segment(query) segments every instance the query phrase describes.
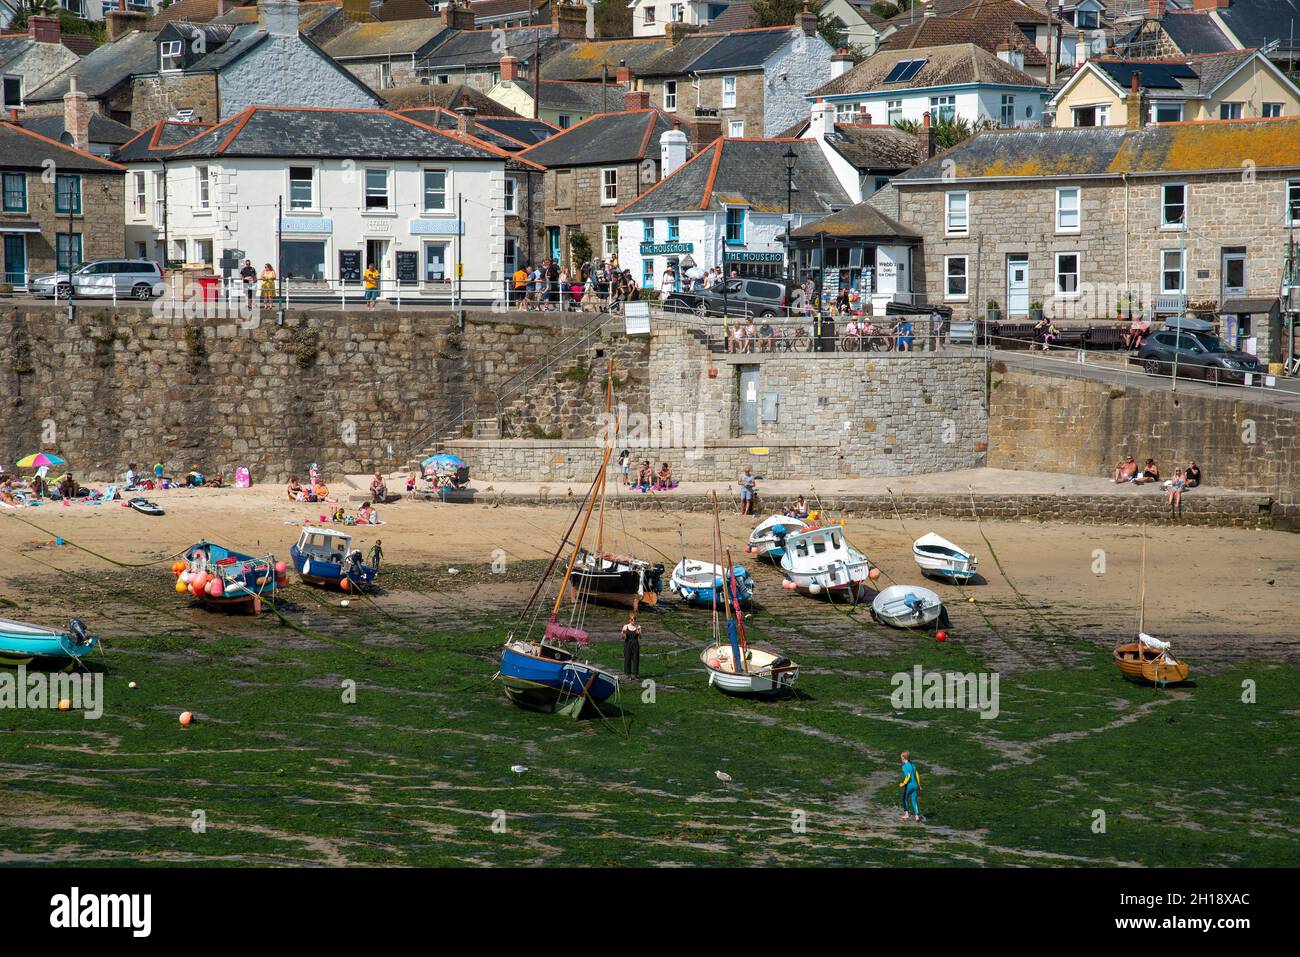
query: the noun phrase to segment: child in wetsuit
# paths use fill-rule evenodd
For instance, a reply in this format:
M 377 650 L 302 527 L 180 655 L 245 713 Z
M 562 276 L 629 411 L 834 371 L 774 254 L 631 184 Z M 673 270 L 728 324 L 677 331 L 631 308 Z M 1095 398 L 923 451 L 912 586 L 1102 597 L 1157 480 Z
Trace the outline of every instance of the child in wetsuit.
M 919 810 L 918 801 L 920 784 L 919 783 L 919 773 L 910 759 L 910 752 L 904 751 L 900 756 L 902 764 L 903 781 L 899 785 L 903 790 L 903 813 L 900 820 L 907 820 L 909 816 L 908 808 L 910 804 L 912 817 L 919 823 L 924 819 Z

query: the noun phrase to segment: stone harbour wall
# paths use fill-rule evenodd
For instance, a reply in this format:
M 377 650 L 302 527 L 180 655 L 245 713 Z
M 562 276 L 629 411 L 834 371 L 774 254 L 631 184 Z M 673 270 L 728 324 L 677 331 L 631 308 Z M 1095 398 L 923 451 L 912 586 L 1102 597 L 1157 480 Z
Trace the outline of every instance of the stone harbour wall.
M 1300 490 L 1300 463 L 1297 459 L 1298 412 L 1251 399 L 1246 390 L 1221 389 L 1218 397 L 1130 385 L 1126 388 L 1094 381 L 995 367 L 991 377 L 988 466 L 999 468 L 1107 476 L 1124 454 L 1132 454 L 1140 464 L 1153 457 L 1167 477 L 1194 458 L 1203 471 L 1207 486 L 1271 494 L 1288 501 Z

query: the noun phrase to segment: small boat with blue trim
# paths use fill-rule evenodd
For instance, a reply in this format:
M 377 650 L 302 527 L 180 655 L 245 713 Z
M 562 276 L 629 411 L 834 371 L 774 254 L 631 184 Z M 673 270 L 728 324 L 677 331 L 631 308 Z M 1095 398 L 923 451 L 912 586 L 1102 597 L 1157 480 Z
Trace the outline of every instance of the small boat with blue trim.
M 692 605 L 709 606 L 726 601 L 725 570 L 718 564 L 684 558 L 674 568 L 670 581 L 670 590 Z M 753 581 L 747 570 L 741 565 L 735 565 L 732 570 L 735 580 L 738 600 L 743 604 L 748 603 L 753 593 Z
M 935 533 L 931 532 L 915 540 L 913 547 L 914 559 L 924 575 L 959 583 L 970 581 L 977 573 L 978 561 L 976 557 Z
M 353 588 L 372 585 L 377 575 L 377 569 L 363 563 L 361 551 L 352 548 L 352 537 L 346 533 L 326 528 L 304 526 L 298 540 L 290 549 L 292 563 L 305 583 L 349 591 Z
M 783 588 L 812 596 L 823 595 L 832 600 L 843 598 L 855 603 L 866 599 L 870 583 L 878 579 L 881 572 L 866 557 L 847 542 L 843 525 L 833 524 L 809 529 L 788 535 L 780 564 L 785 577 Z
M 878 593 L 873 600 L 871 612 L 875 620 L 894 627 L 907 629 L 924 627 L 940 619 L 944 614 L 943 602 L 937 593 L 921 586 L 900 584 L 887 587 Z
M 772 515 L 760 522 L 751 532 L 746 549 L 748 553 L 778 563 L 785 553 L 787 535 L 809 529 L 809 524 L 805 520 L 785 515 Z
M 287 583 L 287 566 L 270 555 L 259 558 L 204 540 L 187 548 L 184 553 L 186 560 L 172 567 L 177 576 L 177 593 L 187 592 L 207 607 L 217 610 L 261 614 L 263 599 L 268 598 Z
M 99 644 L 98 638 L 87 634 L 84 624 L 78 618 L 70 618 L 66 629 L 60 630 L 9 620 L 0 619 L 0 665 L 13 666 L 29 664 L 33 662 L 73 664 L 95 649 Z

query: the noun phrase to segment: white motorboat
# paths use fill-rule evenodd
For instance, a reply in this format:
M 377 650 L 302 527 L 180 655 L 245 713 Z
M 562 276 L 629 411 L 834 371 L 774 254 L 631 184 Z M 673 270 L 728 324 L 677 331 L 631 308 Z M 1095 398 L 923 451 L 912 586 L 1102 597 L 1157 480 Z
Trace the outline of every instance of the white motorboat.
M 787 535 L 808 529 L 808 524 L 805 520 L 785 515 L 772 515 L 760 522 L 751 532 L 746 549 L 749 553 L 778 563 L 785 552 Z
M 967 582 L 976 575 L 978 562 L 977 558 L 965 550 L 932 532 L 918 538 L 913 545 L 913 557 L 924 575 L 958 582 Z
M 785 552 L 780 563 L 786 578 L 783 587 L 809 595 L 826 595 L 832 598 L 842 596 L 854 601 L 865 600 L 869 583 L 879 577 L 879 570 L 871 565 L 866 556 L 849 545 L 842 525 L 828 525 L 790 534 L 786 537 Z
M 725 692 L 740 695 L 776 695 L 792 689 L 798 677 L 798 666 L 791 660 L 775 653 L 755 648 L 743 650 L 744 664 L 743 670 L 736 669 L 736 657 L 731 644 L 715 643 L 704 649 L 699 656 L 709 674 L 709 684 Z
M 943 602 L 935 592 L 922 586 L 908 585 L 892 585 L 879 592 L 872 602 L 872 615 L 877 621 L 899 628 L 915 628 L 927 626 L 940 618 L 944 611 Z

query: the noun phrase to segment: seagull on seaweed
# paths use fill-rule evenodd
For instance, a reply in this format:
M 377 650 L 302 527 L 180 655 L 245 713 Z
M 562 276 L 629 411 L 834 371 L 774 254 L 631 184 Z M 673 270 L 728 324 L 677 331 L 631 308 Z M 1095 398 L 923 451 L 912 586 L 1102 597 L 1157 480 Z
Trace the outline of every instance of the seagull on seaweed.
M 517 764 L 511 766 L 510 770 L 517 774 L 521 774 L 526 772 L 530 769 L 523 765 Z
M 717 779 L 725 784 L 733 781 L 732 777 L 728 774 L 720 770 L 715 770 L 715 775 Z

